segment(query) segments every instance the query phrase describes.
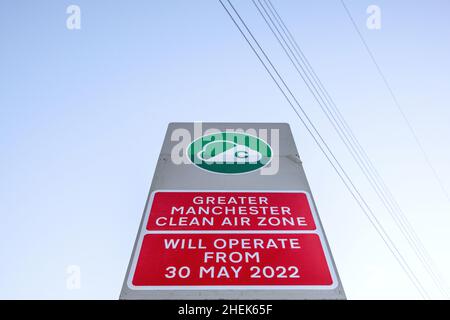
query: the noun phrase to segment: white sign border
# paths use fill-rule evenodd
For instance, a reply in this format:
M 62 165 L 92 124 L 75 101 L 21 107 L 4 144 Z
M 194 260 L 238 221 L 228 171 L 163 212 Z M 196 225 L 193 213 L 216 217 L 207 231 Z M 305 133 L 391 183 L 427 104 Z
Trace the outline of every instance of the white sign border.
M 311 195 L 307 192 L 303 190 L 194 190 L 173 190 L 165 189 L 163 190 L 154 190 L 151 194 L 149 201 L 145 210 L 145 215 L 139 234 L 138 243 L 134 252 L 131 268 L 127 280 L 127 285 L 130 290 L 142 291 L 145 290 L 227 290 L 323 290 L 332 290 L 338 287 L 337 275 L 334 266 L 331 261 L 331 255 L 323 233 L 316 209 L 313 204 Z M 228 286 L 224 285 L 198 285 L 188 286 L 184 285 L 146 286 L 135 286 L 132 282 L 135 272 L 144 237 L 149 234 L 318 234 L 325 256 L 332 280 L 332 285 L 232 285 Z M 186 193 L 190 192 L 229 193 L 240 193 L 244 192 L 253 193 L 301 193 L 306 195 L 312 214 L 316 229 L 314 230 L 217 230 L 173 230 L 149 231 L 146 229 L 155 194 L 162 192 L 177 192 Z

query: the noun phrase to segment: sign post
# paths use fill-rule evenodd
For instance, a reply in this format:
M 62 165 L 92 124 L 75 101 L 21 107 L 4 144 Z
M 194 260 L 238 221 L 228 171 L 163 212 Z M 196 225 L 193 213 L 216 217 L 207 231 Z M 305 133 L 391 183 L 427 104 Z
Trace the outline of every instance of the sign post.
M 187 123 L 174 123 L 169 125 L 121 293 L 121 299 L 345 299 L 345 295 L 297 152 L 289 126 L 285 124 L 253 124 L 203 123 L 199 129 L 199 124 Z

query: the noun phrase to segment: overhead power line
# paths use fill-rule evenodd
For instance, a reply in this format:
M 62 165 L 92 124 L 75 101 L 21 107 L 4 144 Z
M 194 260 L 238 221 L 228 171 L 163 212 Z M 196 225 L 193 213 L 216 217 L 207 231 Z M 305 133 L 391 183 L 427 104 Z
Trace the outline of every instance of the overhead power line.
M 391 216 L 404 237 L 436 285 L 443 295 L 447 295 L 445 287 L 445 282 L 436 269 L 432 264 L 431 258 L 392 194 L 385 184 L 372 162 L 368 157 L 365 151 L 353 133 L 350 127 L 343 117 L 334 101 L 325 88 L 297 42 L 270 0 L 251 0 L 293 65 L 297 72 L 305 83 L 331 124 L 370 184 L 385 208 Z
M 429 297 L 428 293 L 423 286 L 408 263 L 391 238 L 353 182 L 326 142 L 320 134 L 295 96 L 268 56 L 235 8 L 231 2 L 227 0 L 225 5 L 225 0 L 218 0 L 221 4 L 248 44 L 271 78 L 283 95 L 299 119 L 340 178 L 371 224 L 401 267 L 403 271 L 411 281 L 423 298 Z
M 437 170 L 433 164 L 420 139 L 418 135 L 411 122 L 407 116 L 391 86 L 375 57 L 372 51 L 368 45 L 356 23 L 347 6 L 343 0 L 340 1 L 361 41 L 376 68 L 394 103 L 401 115 L 416 144 L 422 155 L 427 165 L 432 173 L 442 192 L 446 198 L 450 203 L 450 195 L 443 182 Z

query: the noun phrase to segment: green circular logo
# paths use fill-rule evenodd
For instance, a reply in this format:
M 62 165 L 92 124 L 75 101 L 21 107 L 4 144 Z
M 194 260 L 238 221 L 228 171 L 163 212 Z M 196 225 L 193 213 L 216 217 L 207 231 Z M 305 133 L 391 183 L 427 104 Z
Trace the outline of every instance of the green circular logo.
M 260 169 L 268 164 L 272 158 L 272 150 L 269 144 L 262 139 L 255 136 L 243 133 L 223 132 L 203 136 L 193 141 L 189 146 L 187 150 L 187 155 L 191 162 L 200 168 L 212 172 L 224 174 L 238 174 L 251 172 Z

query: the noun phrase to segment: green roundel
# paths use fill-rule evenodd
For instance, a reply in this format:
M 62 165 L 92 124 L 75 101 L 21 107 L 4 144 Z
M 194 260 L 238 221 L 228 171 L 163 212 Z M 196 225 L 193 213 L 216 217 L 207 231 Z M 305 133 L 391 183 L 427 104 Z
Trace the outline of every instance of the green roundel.
M 243 133 L 224 132 L 217 133 L 203 136 L 193 141 L 189 146 L 187 152 L 187 156 L 193 164 L 205 170 L 217 173 L 226 174 L 236 174 L 245 173 L 257 170 L 267 165 L 272 160 L 272 149 L 265 141 L 257 137 Z

